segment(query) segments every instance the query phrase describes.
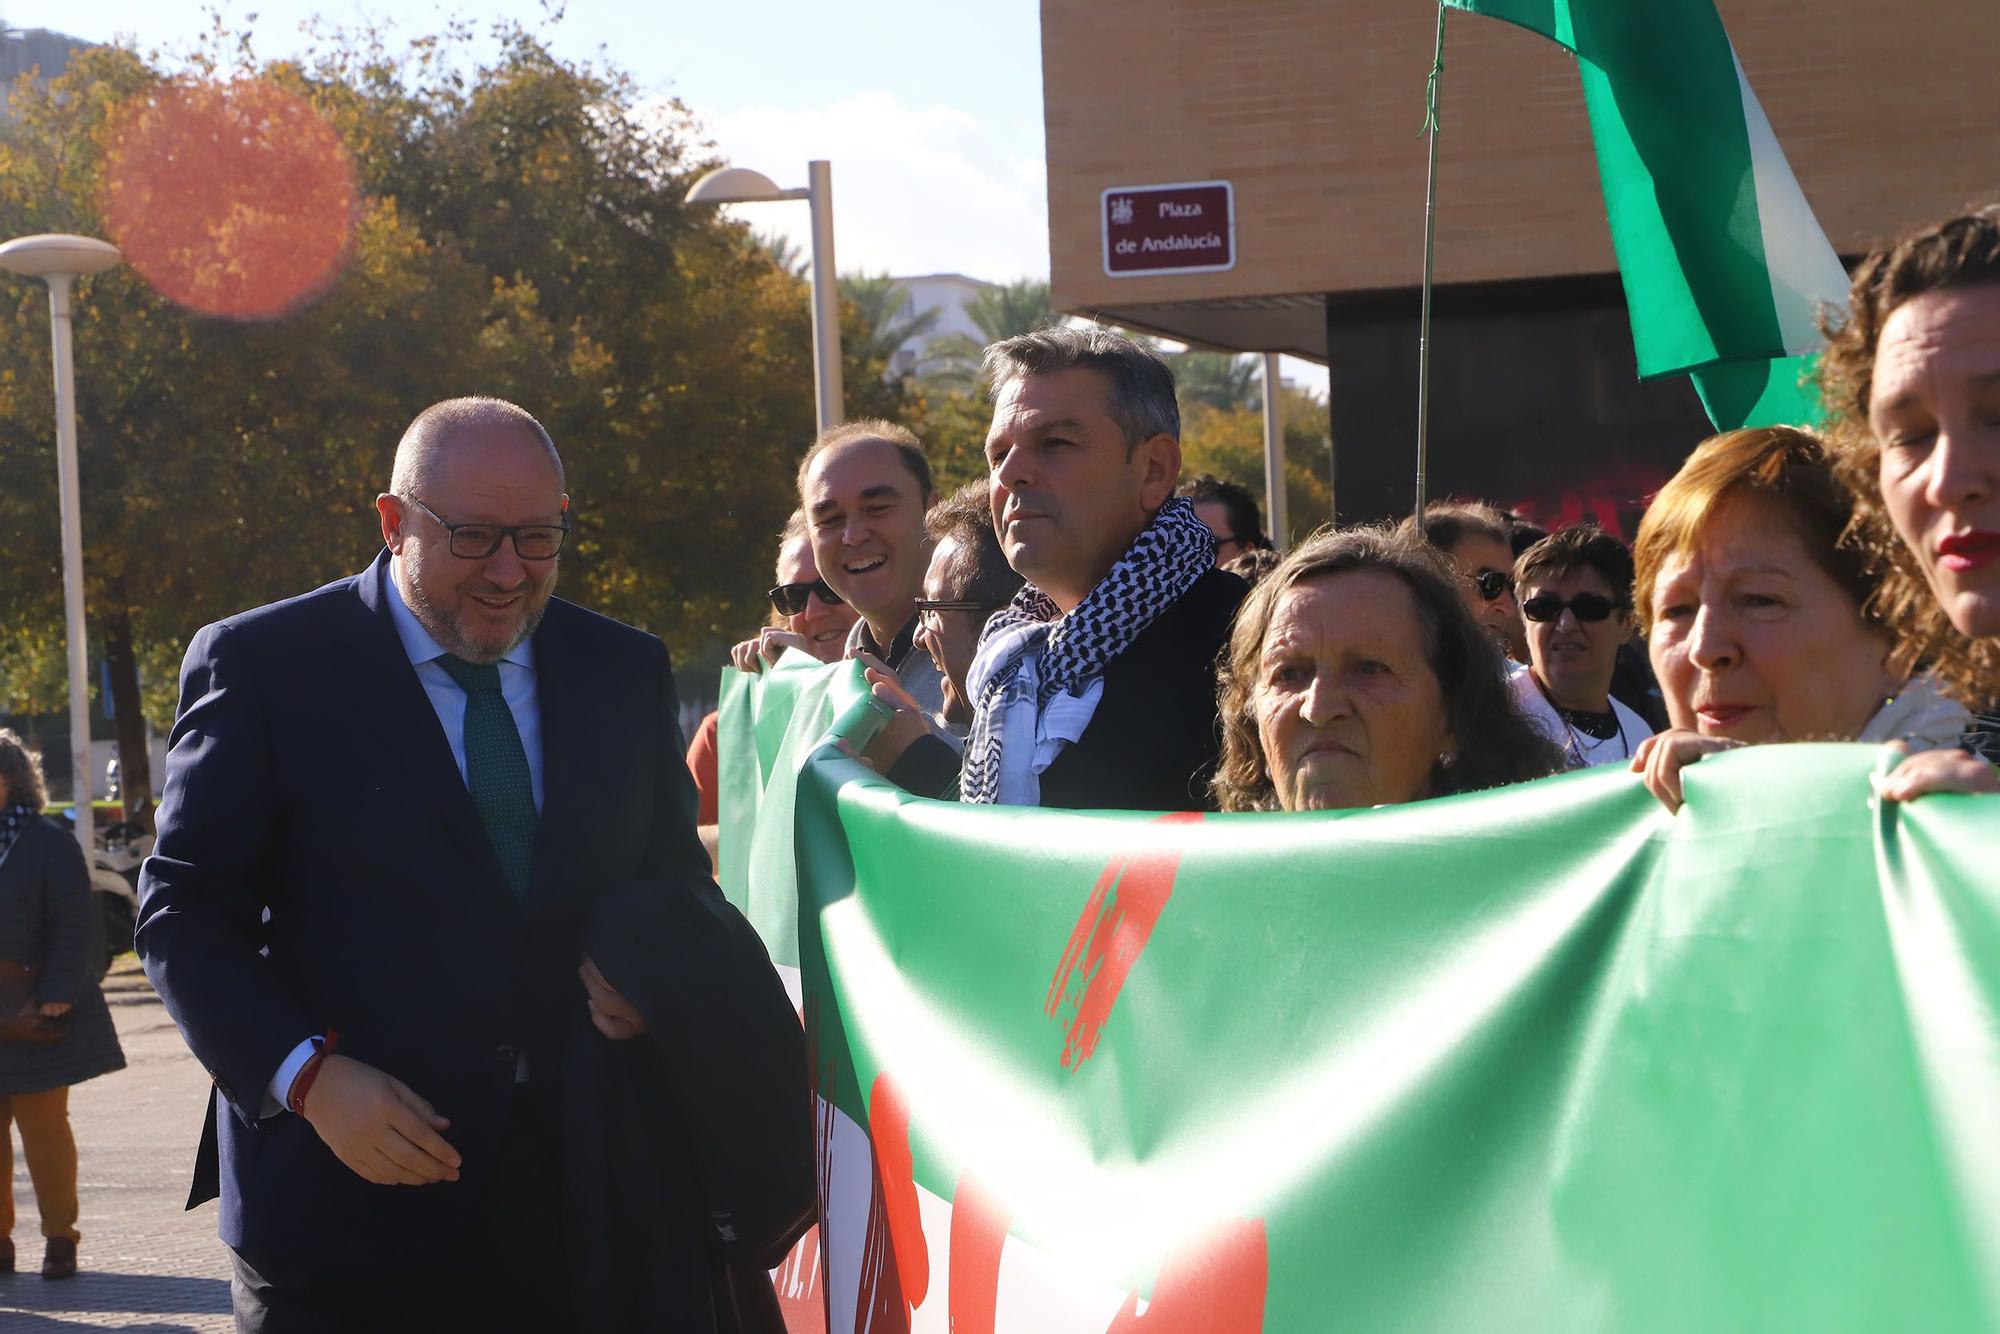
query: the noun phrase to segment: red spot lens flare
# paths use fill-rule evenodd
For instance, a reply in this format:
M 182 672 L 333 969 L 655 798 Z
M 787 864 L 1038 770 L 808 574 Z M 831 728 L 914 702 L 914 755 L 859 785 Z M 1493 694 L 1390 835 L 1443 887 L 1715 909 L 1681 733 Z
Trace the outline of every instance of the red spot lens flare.
M 348 250 L 359 199 L 353 163 L 335 128 L 307 102 L 266 82 L 245 80 L 228 83 L 165 84 L 125 104 L 114 119 L 100 201 L 105 226 L 134 268 L 162 295 L 197 312 L 241 320 L 276 319 L 322 292 L 332 283 Z

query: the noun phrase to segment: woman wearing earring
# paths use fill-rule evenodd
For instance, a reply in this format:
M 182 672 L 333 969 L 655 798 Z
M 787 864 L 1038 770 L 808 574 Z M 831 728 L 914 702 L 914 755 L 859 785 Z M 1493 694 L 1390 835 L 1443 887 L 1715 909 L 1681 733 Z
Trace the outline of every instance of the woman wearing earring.
M 1226 652 L 1219 692 L 1225 745 L 1214 788 L 1223 811 L 1344 809 L 1397 804 L 1545 776 L 1563 768 L 1561 754 L 1515 708 L 1505 684 L 1499 647 L 1468 611 L 1456 588 L 1457 573 L 1420 535 L 1362 528 L 1319 532 L 1301 544 L 1255 587 L 1239 613 Z
M 1681 805 L 1680 769 L 1716 749 L 1770 742 L 1822 740 L 1902 741 L 1916 751 L 1955 746 L 1970 717 L 1929 675 L 1912 675 L 1894 660 L 1895 636 L 1871 608 L 1877 581 L 1865 556 L 1841 538 L 1851 516 L 1850 498 L 1835 480 L 1818 437 L 1800 429 L 1773 427 L 1728 432 L 1704 441 L 1656 498 L 1641 523 L 1635 546 L 1637 609 L 1673 727 L 1639 746 L 1632 765 L 1670 810 Z

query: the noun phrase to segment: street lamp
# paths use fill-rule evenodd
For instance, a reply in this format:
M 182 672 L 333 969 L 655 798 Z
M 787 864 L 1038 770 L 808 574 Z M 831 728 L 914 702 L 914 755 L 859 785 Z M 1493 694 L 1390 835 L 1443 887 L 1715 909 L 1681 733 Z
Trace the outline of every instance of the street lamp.
M 14 239 L 0 246 L 0 267 L 21 275 L 42 278 L 48 285 L 52 317 L 61 540 L 63 555 L 71 750 L 76 833 L 89 866 L 93 852 L 93 794 L 80 510 L 71 323 L 71 284 L 76 277 L 104 272 L 121 262 L 121 251 L 107 242 L 75 235 L 43 234 Z
M 811 261 L 817 426 L 823 432 L 844 418 L 838 298 L 835 270 L 830 164 L 826 159 L 809 161 L 807 188 L 783 190 L 761 172 L 739 167 L 725 167 L 710 171 L 694 183 L 685 199 L 690 204 L 724 204 L 806 199 L 810 202 L 812 230 Z

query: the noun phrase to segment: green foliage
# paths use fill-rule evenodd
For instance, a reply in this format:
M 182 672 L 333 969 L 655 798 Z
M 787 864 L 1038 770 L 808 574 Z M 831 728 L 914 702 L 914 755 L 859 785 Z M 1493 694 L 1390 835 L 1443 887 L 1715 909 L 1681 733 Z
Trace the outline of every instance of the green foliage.
M 1261 400 L 1248 407 L 1219 408 L 1198 400 L 1183 406 L 1183 479 L 1207 473 L 1248 488 L 1258 499 L 1267 527 L 1271 519 L 1264 495 L 1263 434 Z M 1282 413 L 1284 426 L 1289 545 L 1331 519 L 1331 447 L 1326 406 L 1318 397 L 1293 385 L 1282 386 Z
M 254 325 L 193 316 L 163 300 L 129 267 L 78 285 L 76 331 L 88 599 L 94 639 L 128 625 L 157 725 L 170 717 L 174 670 L 189 634 L 205 622 L 360 569 L 380 546 L 373 504 L 403 425 L 427 403 L 458 393 L 499 394 L 535 411 L 565 452 L 578 531 L 561 576 L 564 595 L 661 633 L 679 658 L 707 656 L 757 622 L 776 532 L 793 503 L 792 469 L 813 431 L 809 299 L 794 266 L 741 226 L 681 200 L 704 161 L 685 107 L 645 102 L 621 74 L 559 60 L 521 28 L 503 27 L 498 57 L 476 66 L 464 25 L 391 53 L 374 36 L 325 38 L 312 58 L 259 71 L 327 115 L 354 155 L 362 196 L 346 266 L 328 292 L 284 319 Z M 62 699 L 60 580 L 46 293 L 38 282 L 0 284 L 0 528 L 11 536 L 0 572 L 0 709 L 48 710 Z M 182 70 L 169 70 L 120 47 L 84 51 L 52 86 L 19 85 L 0 143 L 0 236 L 62 230 L 101 235 L 96 198 L 115 109 L 176 74 L 220 74 L 251 59 L 223 36 Z M 913 415 L 907 391 L 887 384 L 865 311 L 845 310 L 849 414 Z
M 1028 332 L 1053 322 L 1056 317 L 1051 304 L 1049 283 L 1045 280 L 1026 278 L 1012 283 L 998 286 L 982 291 L 967 304 L 966 314 L 989 344 Z
M 1260 360 L 1252 355 L 1189 351 L 1168 358 L 1175 375 L 1177 393 L 1184 410 L 1197 402 L 1221 410 L 1261 409 L 1262 397 Z

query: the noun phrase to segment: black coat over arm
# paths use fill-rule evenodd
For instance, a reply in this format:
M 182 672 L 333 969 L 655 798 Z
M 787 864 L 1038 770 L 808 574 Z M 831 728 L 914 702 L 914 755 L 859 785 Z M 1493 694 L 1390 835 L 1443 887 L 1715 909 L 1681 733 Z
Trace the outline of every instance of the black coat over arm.
M 611 889 L 673 905 L 715 894 L 698 836 L 670 666 L 659 639 L 554 598 L 532 640 L 543 741 L 544 797 L 529 888 L 520 902 L 509 891 L 440 724 L 389 618 L 386 553 L 363 574 L 205 628 L 189 646 L 154 852 L 144 867 L 138 945 L 151 979 L 218 1089 L 193 1200 L 221 1194 L 221 1237 L 234 1247 L 352 1271 L 409 1268 L 440 1254 L 485 1200 L 521 1060 L 535 1083 L 561 1090 L 579 1061 L 592 1070 L 614 1044 L 620 1061 L 659 1062 L 649 1043 L 609 1044 L 589 1027 L 578 969 L 587 923 Z M 373 1186 L 341 1164 L 300 1117 L 263 1115 L 266 1084 L 301 1039 L 337 1029 L 342 1052 L 399 1078 L 452 1121 L 446 1136 L 464 1157 L 461 1180 L 418 1187 Z M 797 1098 L 799 1135 L 808 1135 L 804 1047 L 795 1023 L 743 1058 Z M 766 959 L 739 952 L 727 962 L 738 994 L 790 1011 Z M 710 1203 L 692 1195 L 665 1203 L 693 1220 L 681 1237 L 713 1240 Z M 683 1137 L 655 1151 L 695 1163 L 706 1148 Z M 628 913 L 634 932 L 656 929 L 673 911 Z M 636 935 L 662 967 L 671 966 L 671 942 Z M 641 1108 L 648 1115 L 664 1134 L 677 1115 Z M 808 1171 L 795 1184 L 806 1209 L 814 1188 Z M 563 1137 L 602 1134 L 602 1126 L 569 1127 Z M 762 1146 L 780 1160 L 793 1145 Z

